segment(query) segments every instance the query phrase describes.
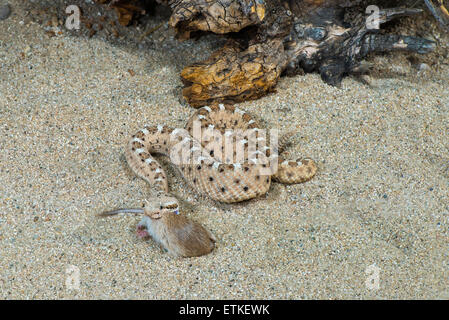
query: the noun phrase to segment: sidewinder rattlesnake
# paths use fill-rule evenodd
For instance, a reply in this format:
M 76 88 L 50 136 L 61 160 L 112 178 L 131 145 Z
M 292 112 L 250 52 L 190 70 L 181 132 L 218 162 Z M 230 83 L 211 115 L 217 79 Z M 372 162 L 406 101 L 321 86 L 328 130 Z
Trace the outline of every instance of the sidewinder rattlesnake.
M 135 134 L 128 143 L 125 154 L 128 164 L 135 173 L 156 188 L 157 197 L 145 202 L 144 209 L 121 209 L 103 213 L 102 217 L 127 212 L 145 215 L 137 227 L 137 234 L 141 237 L 151 236 L 175 256 L 198 256 L 212 252 L 216 238 L 199 224 L 191 221 L 179 213 L 178 199 L 170 195 L 165 171 L 152 155 L 156 153 L 170 156 L 171 162 L 175 164 L 189 184 L 199 193 L 221 202 L 228 203 L 238 202 L 254 198 L 264 194 L 269 190 L 272 178 L 280 182 L 289 184 L 305 182 L 315 175 L 317 168 L 313 160 L 307 159 L 287 161 L 278 156 L 279 151 L 276 132 L 270 134 L 270 147 L 266 146 L 266 133 L 249 114 L 234 106 L 221 104 L 202 107 L 188 120 L 184 130 L 171 128 L 162 125 L 146 126 Z

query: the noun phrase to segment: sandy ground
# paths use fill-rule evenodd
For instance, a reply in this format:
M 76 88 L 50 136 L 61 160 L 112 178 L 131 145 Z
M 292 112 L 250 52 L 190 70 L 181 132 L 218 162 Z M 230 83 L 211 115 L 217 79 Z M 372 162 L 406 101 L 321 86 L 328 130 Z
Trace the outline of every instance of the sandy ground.
M 158 24 L 160 17 L 149 18 L 145 26 L 117 29 L 122 33 L 117 39 L 105 30 L 89 38 L 87 30 L 69 32 L 59 25 L 62 35 L 51 36 L 44 12 L 28 12 L 32 2 L 10 1 L 14 13 L 0 24 L 0 140 L 1 152 L 0 197 L 0 299 L 25 298 L 192 299 L 203 298 L 332 299 L 449 298 L 449 209 L 448 205 L 449 175 L 449 68 L 447 62 L 419 72 L 403 54 L 371 58 L 378 65 L 366 84 L 353 77 L 345 78 L 341 88 L 328 87 L 316 74 L 281 79 L 276 94 L 238 106 L 263 119 L 268 127 L 301 132 L 289 151 L 291 157 L 308 156 L 318 161 L 319 173 L 313 180 L 304 184 L 287 186 L 274 183 L 265 197 L 239 204 L 225 206 L 195 194 L 166 159 L 160 158 L 168 172 L 172 191 L 181 199 L 184 214 L 202 223 L 216 235 L 219 244 L 211 255 L 189 259 L 173 259 L 153 242 L 140 240 L 133 234 L 138 217 L 128 216 L 99 220 L 93 215 L 107 209 L 139 205 L 150 193 L 150 187 L 127 168 L 123 154 L 127 138 L 144 125 L 162 123 L 180 127 L 194 110 L 180 99 L 181 82 L 178 74 L 183 66 L 206 57 L 222 42 L 218 38 L 208 36 L 198 41 L 178 42 L 164 26 L 141 42 L 135 40 L 145 29 Z M 62 17 L 64 1 L 53 7 Z M 379 289 L 369 281 L 379 273 Z M 104 10 L 95 8 L 89 14 L 104 14 Z M 75 277 L 78 269 L 80 282 L 77 289 Z

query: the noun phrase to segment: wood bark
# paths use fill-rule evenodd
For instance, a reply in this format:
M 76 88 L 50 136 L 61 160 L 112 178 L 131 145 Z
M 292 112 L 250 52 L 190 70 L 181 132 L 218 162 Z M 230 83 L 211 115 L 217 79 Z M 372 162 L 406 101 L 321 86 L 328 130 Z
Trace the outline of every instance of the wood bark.
M 206 60 L 186 67 L 181 74 L 184 85 L 183 96 L 194 108 L 217 102 L 233 103 L 259 98 L 274 90 L 280 75 L 293 75 L 304 72 L 318 72 L 327 84 L 339 86 L 343 77 L 359 70 L 362 60 L 370 53 L 405 51 L 423 54 L 430 52 L 435 48 L 435 43 L 425 39 L 410 36 L 386 34 L 368 19 L 374 16 L 365 14 L 369 3 L 362 0 L 156 0 L 171 7 L 172 13 L 169 23 L 182 39 L 189 38 L 193 32 L 211 32 L 219 34 L 227 34 L 229 40 L 224 47 L 219 49 Z M 379 25 L 397 18 L 421 14 L 421 9 L 401 8 L 380 8 L 378 19 Z M 427 4 L 432 3 L 431 8 L 440 11 L 444 20 L 444 12 L 434 3 L 442 0 L 425 0 Z

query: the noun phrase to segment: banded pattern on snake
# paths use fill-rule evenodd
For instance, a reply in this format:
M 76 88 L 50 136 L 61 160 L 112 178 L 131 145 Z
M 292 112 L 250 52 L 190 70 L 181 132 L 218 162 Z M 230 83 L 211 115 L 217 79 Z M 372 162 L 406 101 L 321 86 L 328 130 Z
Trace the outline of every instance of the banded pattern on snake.
M 128 164 L 135 173 L 155 187 L 160 193 L 165 194 L 169 193 L 166 173 L 159 163 L 151 155 L 157 153 L 169 156 L 191 186 L 199 193 L 221 202 L 228 203 L 238 202 L 254 198 L 266 193 L 269 189 L 272 179 L 289 184 L 305 182 L 315 175 L 317 168 L 314 161 L 310 159 L 299 159 L 295 161 L 287 161 L 278 156 L 278 147 L 272 148 L 266 146 L 267 139 L 259 134 L 263 131 L 249 114 L 234 106 L 219 104 L 204 107 L 200 109 L 188 120 L 184 130 L 170 128 L 162 125 L 145 127 L 132 136 L 127 146 L 125 154 Z M 255 141 L 253 149 L 250 141 Z M 199 140 L 196 134 L 199 130 Z

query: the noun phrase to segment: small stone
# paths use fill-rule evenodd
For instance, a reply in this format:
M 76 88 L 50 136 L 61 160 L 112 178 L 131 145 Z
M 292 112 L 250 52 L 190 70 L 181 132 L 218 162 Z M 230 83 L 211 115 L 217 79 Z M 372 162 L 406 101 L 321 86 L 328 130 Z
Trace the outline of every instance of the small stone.
M 431 69 L 429 65 L 425 63 L 421 63 L 417 65 L 418 72 L 419 71 L 429 71 Z
M 0 20 L 4 20 L 8 18 L 9 17 L 11 13 L 11 9 L 9 5 L 10 4 L 5 4 L 7 5 L 0 6 Z

